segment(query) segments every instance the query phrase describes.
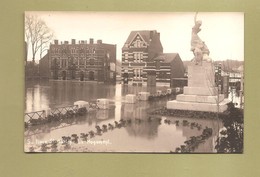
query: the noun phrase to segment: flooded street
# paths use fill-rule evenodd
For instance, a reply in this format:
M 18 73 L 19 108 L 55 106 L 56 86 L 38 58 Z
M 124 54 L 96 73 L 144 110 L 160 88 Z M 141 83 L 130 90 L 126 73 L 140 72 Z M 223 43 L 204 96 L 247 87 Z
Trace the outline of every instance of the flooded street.
M 131 86 L 118 84 L 114 85 L 108 85 L 91 82 L 52 81 L 36 82 L 26 82 L 25 99 L 26 99 L 25 108 L 25 112 L 40 111 L 49 108 L 53 109 L 57 107 L 73 105 L 74 101 L 83 100 L 89 102 L 94 102 L 100 98 L 106 98 L 110 100 L 110 109 L 106 110 L 97 110 L 89 112 L 87 115 L 58 122 L 35 126 L 30 127 L 25 130 L 25 151 L 31 147 L 39 146 L 44 142 L 49 142 L 53 140 L 61 140 L 61 136 L 70 136 L 73 134 L 80 136 L 81 133 L 86 133 L 92 130 L 95 131 L 97 125 L 101 127 L 104 125 L 113 124 L 121 119 L 126 120 L 132 120 L 132 123 L 124 127 L 108 131 L 100 136 L 95 136 L 88 142 L 84 142 L 80 141 L 76 144 L 72 144 L 70 151 L 107 152 L 148 152 L 169 153 L 184 144 L 184 141 L 188 140 L 192 136 L 198 136 L 202 134 L 203 128 L 208 127 L 213 129 L 213 136 L 208 139 L 196 148 L 194 152 L 201 152 L 206 153 L 214 152 L 215 141 L 219 130 L 222 126 L 222 122 L 212 119 L 196 119 L 172 117 L 154 116 L 148 113 L 154 110 L 166 106 L 167 98 L 163 98 L 158 101 L 139 101 L 134 104 L 125 103 L 125 94 L 136 94 L 141 91 L 147 91 L 153 94 L 158 90 L 166 90 L 168 87 L 161 87 Z M 173 122 L 186 120 L 190 122 L 194 122 L 201 125 L 201 129 L 183 125 L 182 123 L 178 124 L 166 124 L 163 120 L 168 119 Z M 149 117 L 152 117 L 153 121 L 147 121 Z M 100 141 L 105 143 L 97 144 L 93 143 Z M 135 121 L 140 119 L 140 123 Z

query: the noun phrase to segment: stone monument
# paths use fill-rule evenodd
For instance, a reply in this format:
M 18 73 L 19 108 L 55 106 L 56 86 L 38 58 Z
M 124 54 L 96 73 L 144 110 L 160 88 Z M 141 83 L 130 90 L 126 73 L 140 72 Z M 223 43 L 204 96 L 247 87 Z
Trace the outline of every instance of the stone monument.
M 202 63 L 202 61 L 207 61 L 211 62 L 212 61 L 210 57 L 209 58 L 209 53 L 210 53 L 208 48 L 204 41 L 202 41 L 198 35 L 199 32 L 201 31 L 200 26 L 202 25 L 202 21 L 201 20 L 197 20 L 197 14 L 196 12 L 194 19 L 194 27 L 192 28 L 191 41 L 191 51 L 193 52 L 194 56 L 195 57 L 191 60 L 197 65 Z
M 167 104 L 167 109 L 188 110 L 194 111 L 217 112 L 223 112 L 227 109 L 227 105 L 230 101 L 228 99 L 224 99 L 224 94 L 219 94 L 218 87 L 215 83 L 215 69 L 211 59 L 209 56 L 209 52 L 208 48 L 204 42 L 200 38 L 197 33 L 201 31 L 200 27 L 202 23 L 201 21 L 197 21 L 197 12 L 194 19 L 195 26 L 192 28 L 191 47 L 191 51 L 193 52 L 194 56 L 191 63 L 188 67 L 188 86 L 184 87 L 183 94 L 177 95 L 176 100 L 168 101 Z

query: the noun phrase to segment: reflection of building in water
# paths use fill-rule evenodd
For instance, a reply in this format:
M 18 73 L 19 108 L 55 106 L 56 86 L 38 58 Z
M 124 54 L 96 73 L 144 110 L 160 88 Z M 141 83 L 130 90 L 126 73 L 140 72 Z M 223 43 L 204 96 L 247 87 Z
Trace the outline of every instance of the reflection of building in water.
M 134 136 L 143 137 L 147 139 L 152 139 L 156 137 L 157 137 L 158 133 L 158 129 L 159 125 L 160 125 L 158 121 L 153 121 L 151 122 L 145 121 L 141 123 L 133 123 L 125 128 L 130 136 Z
M 120 121 L 122 115 L 122 111 L 121 108 L 122 110 L 122 105 L 119 103 L 115 103 L 115 121 Z
M 122 93 L 123 95 L 130 94 L 138 94 L 139 92 L 146 91 L 147 89 L 147 87 L 141 86 L 136 86 L 126 85 L 122 85 Z
M 124 107 L 123 119 L 132 119 L 134 116 L 135 104 L 126 104 L 122 107 Z
M 132 121 L 132 123 L 126 127 L 127 132 L 132 136 L 144 137 L 150 139 L 156 137 L 156 136 L 158 133 L 159 122 L 157 121 L 148 122 L 147 120 L 148 120 L 147 110 L 149 107 L 149 103 L 144 101 L 141 101 L 135 104 L 125 104 L 121 107 L 123 108 L 122 119 L 127 120 L 127 119 L 131 119 Z M 140 124 L 137 119 L 141 119 L 142 121 Z
M 98 121 L 103 120 L 110 119 L 114 119 L 115 117 L 115 109 L 113 108 L 114 109 L 101 110 L 97 110 L 96 113 L 96 118 Z
M 115 95 L 114 99 L 115 109 L 115 121 L 119 121 L 121 119 L 122 99 L 122 85 L 120 84 L 116 84 L 115 89 Z
M 96 113 L 96 118 L 100 120 L 108 119 L 109 117 L 109 110 L 98 110 Z
M 159 86 L 155 87 L 157 86 L 138 86 L 126 85 L 122 85 L 122 92 L 121 90 L 122 95 L 131 94 L 138 94 L 140 92 L 148 92 L 152 94 L 155 94 L 158 89 L 159 89 L 166 92 L 166 91 L 168 87 L 162 86 L 161 87 Z
M 89 83 L 69 82 L 50 82 L 50 87 L 47 93 L 48 94 L 48 98 L 50 98 L 50 104 L 53 104 L 53 106 L 65 106 L 73 104 L 75 101 L 82 100 L 90 102 L 94 102 L 99 98 L 106 98 L 111 99 L 109 98 L 114 98 L 115 94 L 115 89 L 113 85 L 105 85 L 94 83 Z
M 153 86 L 147 86 L 147 92 L 149 92 L 151 94 L 155 94 L 158 88 Z
M 130 104 L 128 103 L 124 104 L 123 109 L 124 107 L 123 118 L 124 119 L 147 119 L 147 113 L 146 109 L 149 107 L 149 103 L 145 102 L 146 101 L 142 101 L 140 102 L 139 102 L 135 104 Z
M 49 100 L 46 94 L 47 90 L 46 92 L 47 87 L 41 87 L 41 86 L 37 84 L 37 85 L 30 86 L 29 88 L 26 88 L 26 95 L 25 93 L 26 99 L 26 105 L 25 112 L 31 112 L 36 111 L 43 110 L 48 108 Z

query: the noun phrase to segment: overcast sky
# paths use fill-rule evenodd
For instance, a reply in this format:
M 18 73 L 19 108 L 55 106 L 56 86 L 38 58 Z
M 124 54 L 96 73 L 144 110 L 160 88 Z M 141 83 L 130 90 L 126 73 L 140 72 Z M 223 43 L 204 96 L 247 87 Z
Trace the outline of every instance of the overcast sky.
M 183 60 L 190 60 L 194 57 L 190 50 L 191 32 L 194 22 L 194 18 L 195 12 L 189 13 L 153 13 L 147 12 L 143 13 L 137 12 L 25 12 L 28 13 L 37 15 L 44 20 L 49 27 L 54 31 L 56 40 L 63 41 L 67 40 L 71 43 L 71 39 L 81 40 L 85 40 L 89 41 L 89 38 L 94 38 L 94 41 L 101 39 L 103 43 L 116 44 L 117 46 L 117 59 L 121 61 L 121 49 L 131 31 L 134 30 L 157 30 L 161 35 L 161 42 L 164 49 L 164 53 L 178 53 Z M 200 37 L 207 45 L 210 51 L 210 57 L 214 60 L 224 60 L 229 59 L 240 60 L 244 60 L 244 13 L 205 13 L 199 12 L 197 19 L 202 21 L 201 32 L 198 33 Z M 30 52 L 28 59 L 32 58 Z M 40 57 L 37 55 L 36 60 Z

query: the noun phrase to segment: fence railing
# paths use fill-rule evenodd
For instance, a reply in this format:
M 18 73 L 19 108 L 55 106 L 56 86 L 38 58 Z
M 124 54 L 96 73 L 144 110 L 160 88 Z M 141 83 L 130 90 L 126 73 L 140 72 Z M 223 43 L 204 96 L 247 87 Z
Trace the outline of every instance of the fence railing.
M 69 106 L 59 107 L 56 108 L 43 110 L 41 111 L 37 111 L 33 112 L 25 113 L 25 127 L 27 128 L 28 126 L 44 124 L 45 123 L 56 121 L 60 121 L 64 119 L 67 119 L 72 117 L 85 115 L 87 112 L 87 108 L 85 107 L 80 107 L 77 105 L 73 105 Z
M 54 115 L 55 114 L 64 114 L 68 112 L 69 111 L 73 111 L 74 113 L 77 112 L 78 108 L 78 106 L 76 105 L 71 105 L 73 106 L 68 106 L 55 108 L 51 110 L 50 109 L 50 114 Z
M 41 110 L 43 111 L 37 111 L 33 112 L 25 113 L 25 121 L 29 121 L 33 119 L 45 118 L 46 117 L 45 112 L 45 110 Z

